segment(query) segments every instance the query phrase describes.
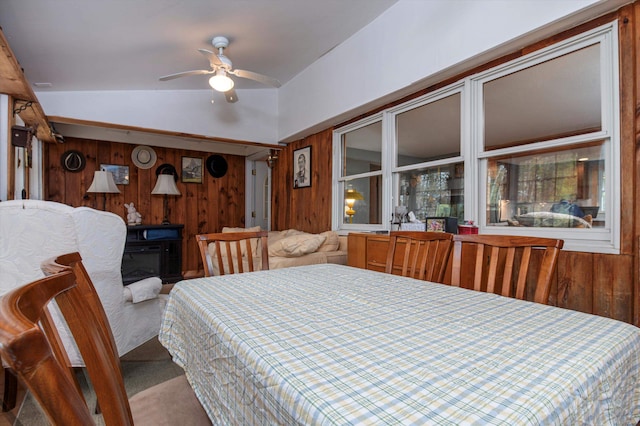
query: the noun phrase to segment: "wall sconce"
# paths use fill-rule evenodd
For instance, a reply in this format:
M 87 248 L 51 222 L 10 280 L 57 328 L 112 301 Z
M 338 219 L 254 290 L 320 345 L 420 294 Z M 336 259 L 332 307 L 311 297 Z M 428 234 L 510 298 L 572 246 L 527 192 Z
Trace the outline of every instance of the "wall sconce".
M 169 217 L 168 197 L 169 195 L 176 196 L 182 195 L 175 184 L 174 174 L 159 174 L 157 182 L 151 193 L 153 195 L 164 195 L 164 218 L 161 224 L 166 225 L 170 224 L 168 217 Z
M 106 193 L 121 193 L 117 187 L 113 177 L 112 173 L 108 171 L 95 171 L 93 180 L 90 186 L 87 191 L 87 193 L 103 193 L 103 212 L 106 208 Z
M 352 188 L 350 188 L 345 191 L 345 200 L 346 208 L 345 213 L 349 218 L 349 223 L 353 223 L 353 217 L 356 212 L 353 207 L 354 207 L 356 200 L 364 200 L 363 194 Z
M 278 151 L 274 149 L 271 149 L 269 154 L 266 160 L 266 162 L 269 168 L 273 168 L 275 164 L 275 163 L 278 159 Z

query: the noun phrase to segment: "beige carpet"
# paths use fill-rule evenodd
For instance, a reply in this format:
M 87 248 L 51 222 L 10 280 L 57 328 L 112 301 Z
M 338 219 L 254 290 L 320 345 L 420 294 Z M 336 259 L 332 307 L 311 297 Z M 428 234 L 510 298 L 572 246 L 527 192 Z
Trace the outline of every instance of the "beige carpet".
M 125 385 L 129 397 L 143 390 L 182 374 L 183 370 L 172 361 L 168 353 L 156 339 L 153 339 L 122 357 L 122 366 Z M 24 426 L 49 426 L 37 403 L 28 393 L 19 412 L 15 425 Z M 77 374 L 90 408 L 95 408 L 96 398 L 91 387 L 87 382 L 86 374 L 84 369 L 77 369 Z M 105 425 L 101 415 L 93 415 L 97 425 Z

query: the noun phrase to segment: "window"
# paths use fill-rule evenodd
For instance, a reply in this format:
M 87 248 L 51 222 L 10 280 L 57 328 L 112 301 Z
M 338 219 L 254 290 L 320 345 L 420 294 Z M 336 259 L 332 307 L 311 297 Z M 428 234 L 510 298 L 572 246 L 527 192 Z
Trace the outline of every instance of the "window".
M 481 232 L 562 237 L 568 250 L 613 253 L 619 252 L 619 125 L 617 27 L 614 22 L 493 68 L 334 131 L 334 182 L 339 189 L 334 198 L 334 228 L 349 230 L 391 230 L 394 207 L 402 206 L 413 213 L 417 221 L 436 216 L 458 217 L 458 221 L 475 220 Z M 345 193 L 355 189 L 356 198 L 346 198 Z
M 440 216 L 445 217 L 456 216 L 461 222 L 464 218 L 464 165 L 461 161 L 462 86 L 459 84 L 418 99 L 414 102 L 389 111 L 389 121 L 393 122 L 396 144 L 395 165 L 392 169 L 395 205 L 404 206 L 415 215 L 417 220 L 424 221 L 426 217 Z
M 478 192 L 477 217 L 481 232 L 563 237 L 566 249 L 615 253 L 619 252 L 619 117 L 616 34 L 609 24 L 471 78 L 470 85 L 475 101 L 471 107 L 472 121 L 478 124 L 471 130 L 472 140 L 478 151 L 476 163 L 478 176 L 482 179 Z
M 605 205 L 604 192 L 605 183 L 603 151 L 604 145 L 601 143 L 594 146 L 571 147 L 547 153 L 511 155 L 488 159 L 487 210 L 486 208 L 487 225 L 497 225 L 507 223 L 512 226 L 579 228 L 590 228 L 594 226 L 604 226 L 605 221 L 599 219 L 605 217 L 605 212 L 600 210 L 600 205 Z
M 464 220 L 464 190 L 463 186 L 464 166 L 462 162 L 453 164 L 421 169 L 417 169 L 398 173 L 399 183 L 398 205 L 407 207 L 407 211 L 412 211 L 418 220 L 423 221 L 428 217 L 455 217 L 460 221 Z
M 339 224 L 333 228 L 347 229 L 355 227 L 359 229 L 381 229 L 383 225 L 382 200 L 382 162 L 383 157 L 382 146 L 382 122 L 379 116 L 348 128 L 334 137 L 334 176 L 338 174 L 337 185 L 340 189 L 334 195 L 333 206 L 340 205 L 339 209 L 334 209 L 334 223 Z

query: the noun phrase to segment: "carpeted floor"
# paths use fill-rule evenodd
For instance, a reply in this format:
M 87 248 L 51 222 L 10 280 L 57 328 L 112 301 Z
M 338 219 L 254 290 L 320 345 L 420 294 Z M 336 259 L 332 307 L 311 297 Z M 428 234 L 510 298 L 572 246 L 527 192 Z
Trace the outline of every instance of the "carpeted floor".
M 182 369 L 173 363 L 168 353 L 156 339 L 153 339 L 122 357 L 122 366 L 125 385 L 129 397 L 156 384 L 166 381 L 183 373 Z M 21 426 L 45 426 L 49 424 L 42 414 L 36 402 L 29 393 L 27 393 L 14 425 Z M 95 395 L 87 381 L 85 369 L 77 369 L 78 377 L 84 391 L 86 400 L 91 408 L 95 408 Z M 99 425 L 104 425 L 101 415 L 94 415 L 95 423 Z

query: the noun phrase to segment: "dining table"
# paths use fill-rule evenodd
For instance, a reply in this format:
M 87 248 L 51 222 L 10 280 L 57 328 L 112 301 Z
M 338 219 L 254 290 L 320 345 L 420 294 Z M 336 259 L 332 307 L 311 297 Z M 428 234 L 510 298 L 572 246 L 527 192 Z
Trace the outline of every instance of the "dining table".
M 624 322 L 567 309 L 467 289 L 343 265 L 323 264 L 191 279 L 176 283 L 169 296 L 158 338 L 184 372 L 213 424 L 268 425 L 635 425 L 640 419 L 640 328 Z

